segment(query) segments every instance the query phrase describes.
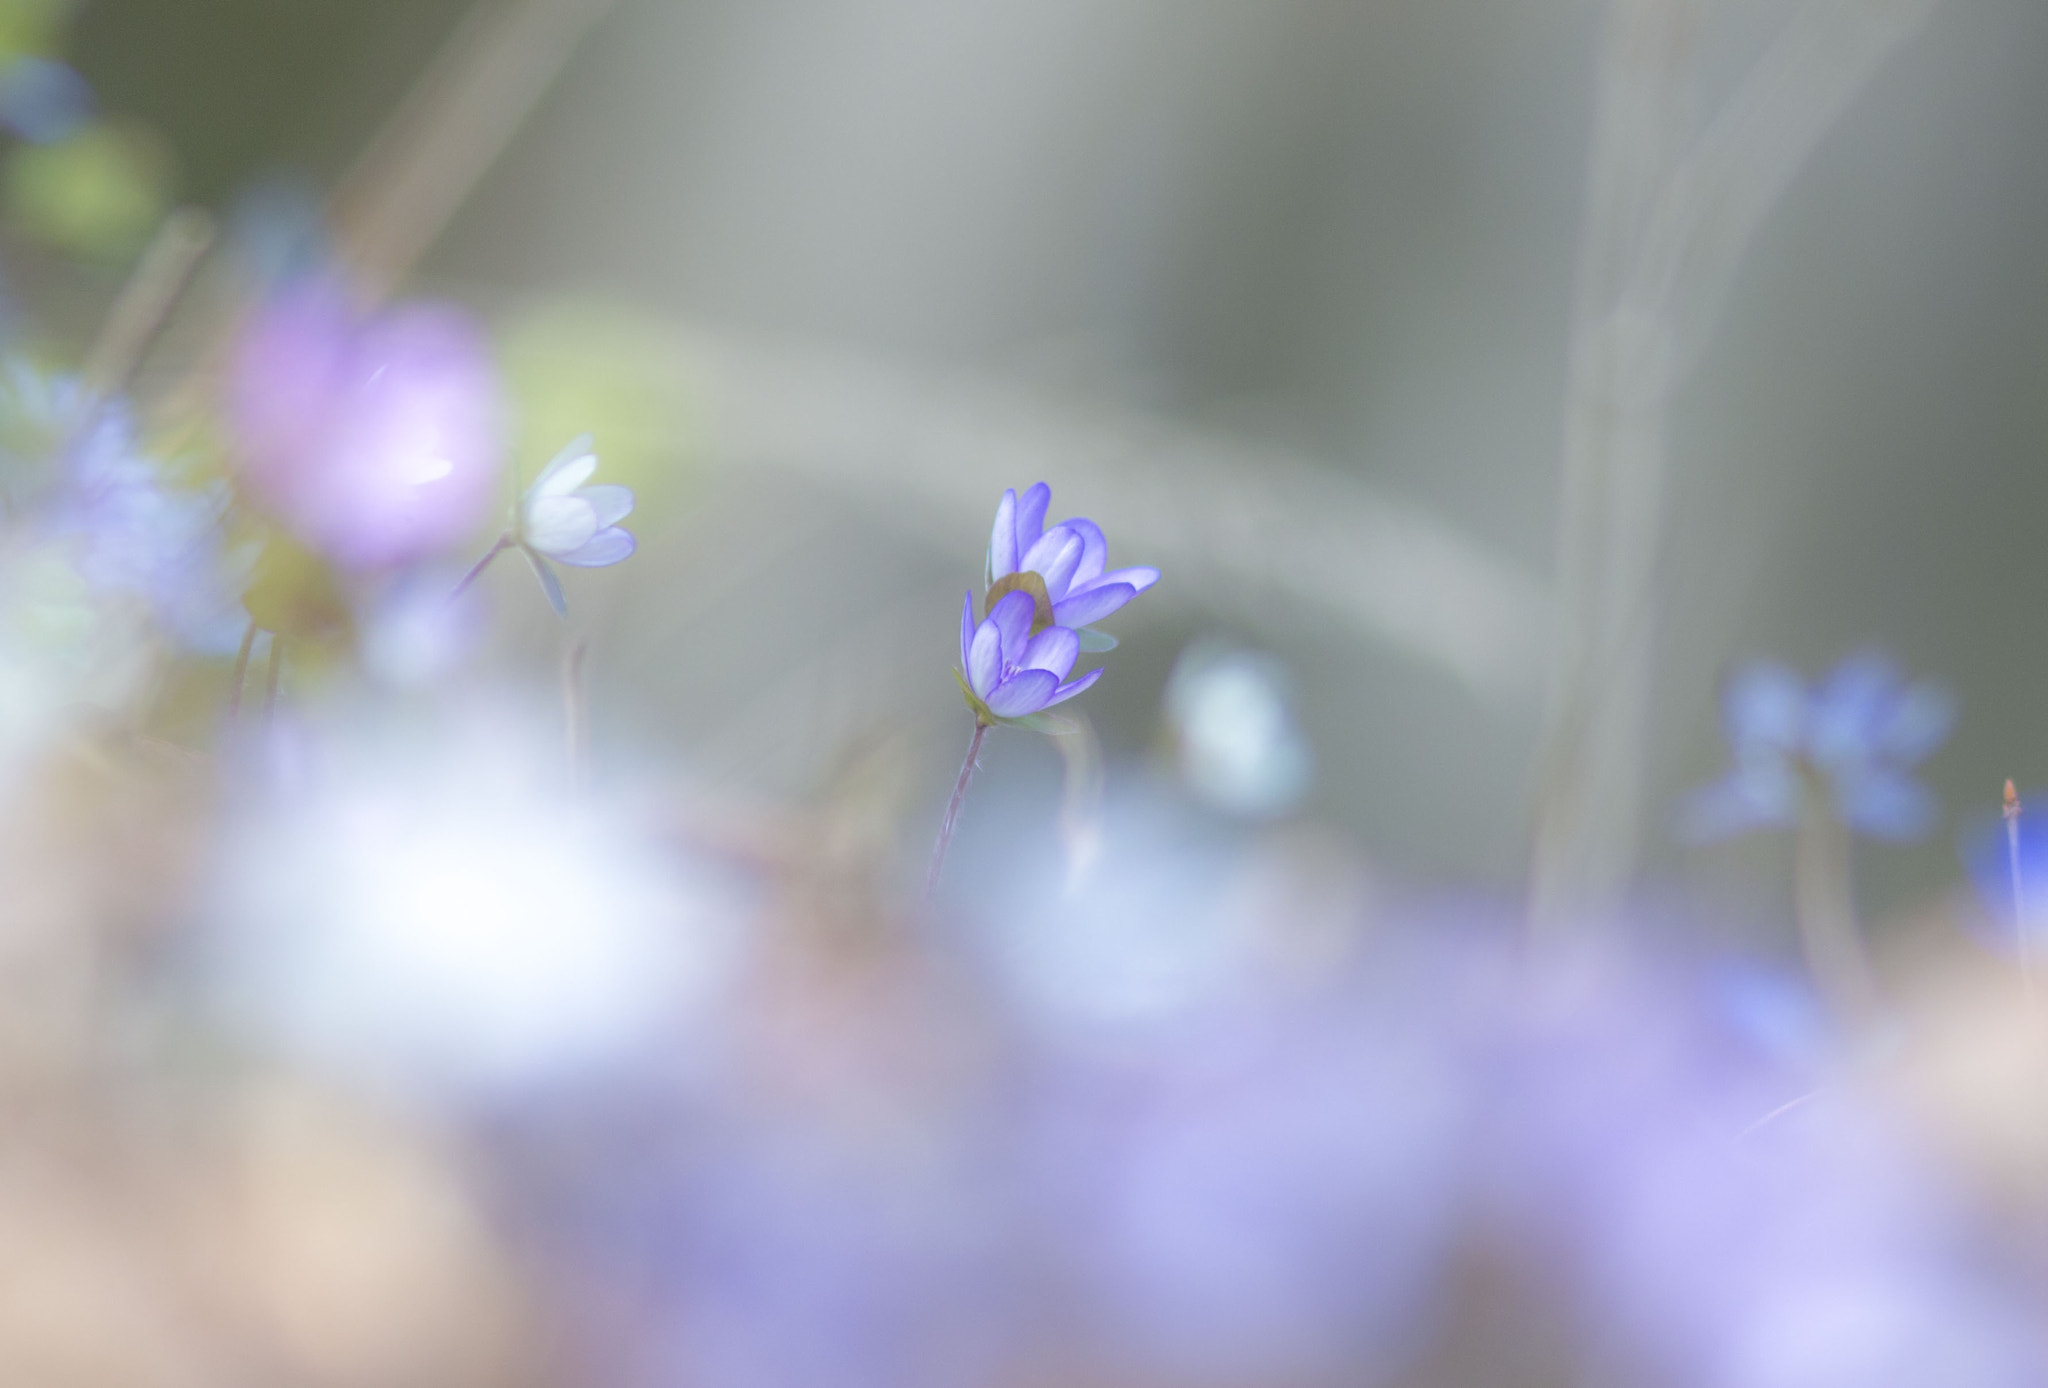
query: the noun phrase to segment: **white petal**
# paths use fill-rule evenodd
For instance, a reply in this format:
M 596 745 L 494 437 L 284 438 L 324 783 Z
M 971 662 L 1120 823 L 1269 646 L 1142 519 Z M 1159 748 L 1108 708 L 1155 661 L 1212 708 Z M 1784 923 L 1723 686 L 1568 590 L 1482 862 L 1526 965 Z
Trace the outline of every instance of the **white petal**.
M 528 497 L 560 496 L 572 491 L 583 484 L 596 470 L 598 460 L 592 449 L 592 440 L 587 434 L 574 440 L 558 454 L 539 475 L 528 491 Z
M 596 534 L 599 528 L 597 512 L 589 502 L 575 496 L 543 496 L 529 501 L 525 508 L 523 538 L 528 545 L 545 554 L 560 554 L 574 551 Z

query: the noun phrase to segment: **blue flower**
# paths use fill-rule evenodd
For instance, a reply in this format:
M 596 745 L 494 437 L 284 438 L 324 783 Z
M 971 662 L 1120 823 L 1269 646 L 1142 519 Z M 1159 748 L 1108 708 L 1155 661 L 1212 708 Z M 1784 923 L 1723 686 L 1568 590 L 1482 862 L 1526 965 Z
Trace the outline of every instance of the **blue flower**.
M 1106 572 L 1107 542 L 1099 526 L 1084 517 L 1071 518 L 1047 529 L 1044 523 L 1050 496 L 1049 486 L 1041 481 L 1019 497 L 1014 490 L 1006 490 L 997 509 L 989 552 L 990 604 L 1011 591 L 1028 591 L 1037 603 L 1034 625 L 1082 629 L 1114 612 L 1160 579 L 1157 568 L 1133 567 Z
M 635 500 L 632 490 L 624 485 L 585 485 L 599 464 L 589 434 L 576 437 L 547 465 L 514 506 L 510 526 L 464 577 L 454 592 L 463 593 L 502 550 L 515 547 L 525 555 L 557 616 L 567 617 L 566 598 L 548 560 L 585 568 L 607 567 L 622 562 L 636 552 L 636 537 L 616 524 L 633 511 Z
M 1938 809 L 1934 796 L 1912 777 L 1913 768 L 1940 745 L 1954 724 L 1954 700 L 1936 684 L 1907 682 L 1894 664 L 1880 654 L 1864 653 L 1845 659 L 1820 686 L 1810 689 L 1793 670 L 1766 660 L 1745 665 L 1728 683 L 1722 717 L 1736 765 L 1726 778 L 1692 795 L 1682 814 L 1683 827 L 1694 839 L 1718 838 L 1759 828 L 1796 826 L 1809 786 L 1825 792 L 1838 819 L 1853 831 L 1876 838 L 1905 842 L 1931 829 Z
M 1103 674 L 1099 668 L 1073 680 L 1066 680 L 1080 652 L 1080 636 L 1070 628 L 1051 626 L 1032 634 L 1035 605 L 1033 595 L 1015 590 L 995 600 L 986 618 L 976 625 L 971 593 L 964 598 L 960 630 L 964 693 L 983 724 L 1028 718 L 1089 688 Z

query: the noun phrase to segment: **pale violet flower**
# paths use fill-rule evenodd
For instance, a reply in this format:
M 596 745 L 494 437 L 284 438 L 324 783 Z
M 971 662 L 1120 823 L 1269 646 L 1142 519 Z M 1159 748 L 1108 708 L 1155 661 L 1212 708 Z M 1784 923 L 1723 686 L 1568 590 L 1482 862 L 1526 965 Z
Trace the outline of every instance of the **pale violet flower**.
M 561 586 L 548 561 L 586 568 L 608 567 L 628 559 L 636 550 L 636 538 L 617 523 L 631 513 L 636 501 L 629 486 L 588 483 L 599 464 L 590 435 L 581 435 L 561 450 L 519 498 L 508 530 L 464 578 L 457 591 L 463 591 L 500 551 L 515 546 L 525 555 L 557 615 L 566 617 L 567 605 Z
M 1007 489 L 1000 501 L 992 531 L 988 562 L 990 603 L 1009 591 L 1027 591 L 1042 600 L 1035 625 L 1082 629 L 1125 606 L 1135 596 L 1158 581 L 1159 570 L 1144 566 L 1107 571 L 1107 541 L 1100 527 L 1085 517 L 1070 518 L 1047 529 L 1045 519 L 1050 497 L 1050 486 L 1040 481 L 1021 495 Z M 1100 641 L 1083 643 L 1090 649 L 1109 649 L 1115 642 L 1102 637 Z
M 1033 597 L 1015 590 L 996 600 L 987 618 L 975 624 L 971 594 L 963 605 L 960 631 L 964 689 L 979 721 L 983 723 L 1026 719 L 1085 690 L 1101 677 L 1101 668 L 1067 681 L 1081 648 L 1078 633 L 1056 625 L 1032 634 Z

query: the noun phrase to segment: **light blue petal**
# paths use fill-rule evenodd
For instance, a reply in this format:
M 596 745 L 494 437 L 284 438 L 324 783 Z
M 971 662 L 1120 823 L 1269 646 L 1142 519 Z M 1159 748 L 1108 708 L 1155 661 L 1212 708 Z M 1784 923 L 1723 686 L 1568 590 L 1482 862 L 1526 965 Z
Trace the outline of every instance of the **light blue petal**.
M 1083 541 L 1083 553 L 1070 582 L 1070 592 L 1089 586 L 1100 577 L 1106 565 L 1107 543 L 1102 531 L 1093 521 L 1083 517 L 1076 517 L 1060 522 L 1061 526 L 1080 535 Z
M 616 526 L 599 532 L 574 551 L 552 556 L 559 562 L 581 568 L 597 568 L 615 565 L 630 557 L 637 548 L 636 538 L 629 532 Z
M 972 593 L 964 594 L 960 625 L 960 640 L 961 664 L 963 671 L 967 668 L 969 661 L 969 653 L 973 638 L 975 625 Z
M 1002 637 L 993 616 L 981 622 L 970 643 L 967 665 L 967 676 L 974 693 L 985 700 L 996 684 L 1001 672 L 1002 658 Z
M 1024 669 L 1045 669 L 1063 680 L 1078 657 L 1080 646 L 1078 634 L 1067 628 L 1055 626 L 1047 628 L 1030 639 L 1018 664 Z
M 1042 577 L 1050 600 L 1056 603 L 1065 597 L 1083 549 L 1083 539 L 1078 533 L 1056 526 L 1044 535 L 1021 562 L 1021 568 L 1039 573 Z
M 1784 755 L 1801 747 L 1805 740 L 1808 699 L 1804 683 L 1798 674 L 1777 662 L 1756 661 L 1745 664 L 1730 678 L 1723 695 L 1724 731 L 1738 759 L 1751 760 L 1762 750 Z
M 1053 606 L 1054 621 L 1059 625 L 1078 629 L 1087 626 L 1117 611 L 1136 596 L 1136 590 L 1127 584 L 1117 583 L 1093 588 L 1084 593 L 1069 596 Z
M 565 619 L 567 614 L 566 600 L 556 575 L 544 559 L 533 550 L 522 545 L 521 550 L 527 559 L 540 583 L 544 593 L 557 616 Z
M 1765 827 L 1796 827 L 1800 810 L 1797 777 L 1783 767 L 1777 775 L 1768 768 L 1744 769 L 1687 797 L 1678 814 L 1678 835 L 1691 842 L 1705 842 L 1730 837 Z
M 1923 837 L 1934 825 L 1938 817 L 1938 802 L 1932 793 L 1905 774 L 1887 771 L 1869 771 L 1836 784 L 1837 809 L 1844 823 L 1858 833 L 1885 841 L 1904 842 Z
M 1957 710 L 1955 698 L 1941 686 L 1923 682 L 1910 687 L 1898 701 L 1877 731 L 1877 749 L 1901 764 L 1915 764 L 1930 755 L 1948 736 L 1954 725 Z
M 1048 670 L 1032 669 L 1017 673 L 997 687 L 984 699 L 990 711 L 1000 717 L 1021 717 L 1045 707 L 1059 685 L 1058 677 Z
M 576 494 L 592 505 L 597 516 L 599 527 L 606 528 L 613 527 L 631 513 L 635 505 L 635 495 L 630 487 L 614 484 L 601 484 L 582 487 Z
M 1040 481 L 1024 492 L 1018 502 L 1015 518 L 1017 568 L 1026 567 L 1021 559 L 1041 538 L 1044 527 L 1044 518 L 1049 505 L 1050 489 L 1048 484 Z
M 991 534 L 989 557 L 989 571 L 993 579 L 999 579 L 1016 571 L 1019 555 L 1017 544 L 1016 518 L 1017 498 L 1014 489 L 1005 491 L 999 502 Z
M 1086 690 L 1101 678 L 1104 673 L 1103 668 L 1097 668 L 1059 687 L 1047 701 L 1048 707 L 1065 701 Z
M 989 612 L 988 620 L 1000 634 L 999 657 L 1004 661 L 1014 665 L 1025 646 L 1036 612 L 1035 600 L 1031 594 L 1019 590 L 1004 595 Z

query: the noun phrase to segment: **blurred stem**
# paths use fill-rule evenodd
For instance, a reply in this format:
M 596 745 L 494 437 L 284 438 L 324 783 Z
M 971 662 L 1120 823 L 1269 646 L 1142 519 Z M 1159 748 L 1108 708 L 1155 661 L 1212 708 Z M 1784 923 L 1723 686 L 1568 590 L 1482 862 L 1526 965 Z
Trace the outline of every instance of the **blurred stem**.
M 215 220 L 201 209 L 186 207 L 171 211 L 153 235 L 116 300 L 101 331 L 87 356 L 82 376 L 97 399 L 116 394 L 128 388 L 148 348 L 162 328 L 215 239 Z
M 562 676 L 565 722 L 566 753 L 571 792 L 581 793 L 585 786 L 588 757 L 588 717 L 585 672 L 588 642 L 579 636 L 571 644 L 565 654 Z
M 1809 771 L 1795 843 L 1795 890 L 1797 921 L 1803 951 L 1816 985 L 1840 1020 L 1857 1028 L 1877 1015 L 1879 996 L 1876 978 L 1856 920 L 1851 881 L 1851 844 L 1848 832 L 1834 812 L 1827 789 L 1818 776 Z
M 280 684 L 285 642 L 278 633 L 272 631 L 267 665 L 264 710 L 264 720 L 266 728 L 273 720 Z
M 249 623 L 239 646 L 232 671 L 227 709 L 227 715 L 230 722 L 239 721 L 242 701 L 247 679 L 248 668 L 258 630 L 257 625 L 253 619 Z
M 450 600 L 461 596 L 475 581 L 495 558 L 513 543 L 512 536 L 509 531 L 500 536 L 489 550 L 469 569 L 450 593 Z
M 2015 930 L 2015 938 L 2025 1001 L 2030 1012 L 2036 1007 L 2037 997 L 2032 958 L 2031 921 L 2027 905 L 2020 857 L 2019 824 L 2022 807 L 2014 791 L 2012 781 L 2007 781 L 2004 813 Z
M 925 899 L 929 901 L 936 890 L 964 800 L 978 765 L 978 757 L 990 726 L 977 718 L 973 734 L 942 823 L 929 866 L 925 886 Z
M 1099 856 L 1102 843 L 1102 803 L 1104 788 L 1103 754 L 1100 742 L 1085 714 L 1073 713 L 1074 731 L 1050 739 L 1062 758 L 1064 785 L 1057 827 L 1067 861 L 1069 890 L 1075 889 L 1084 881 Z

